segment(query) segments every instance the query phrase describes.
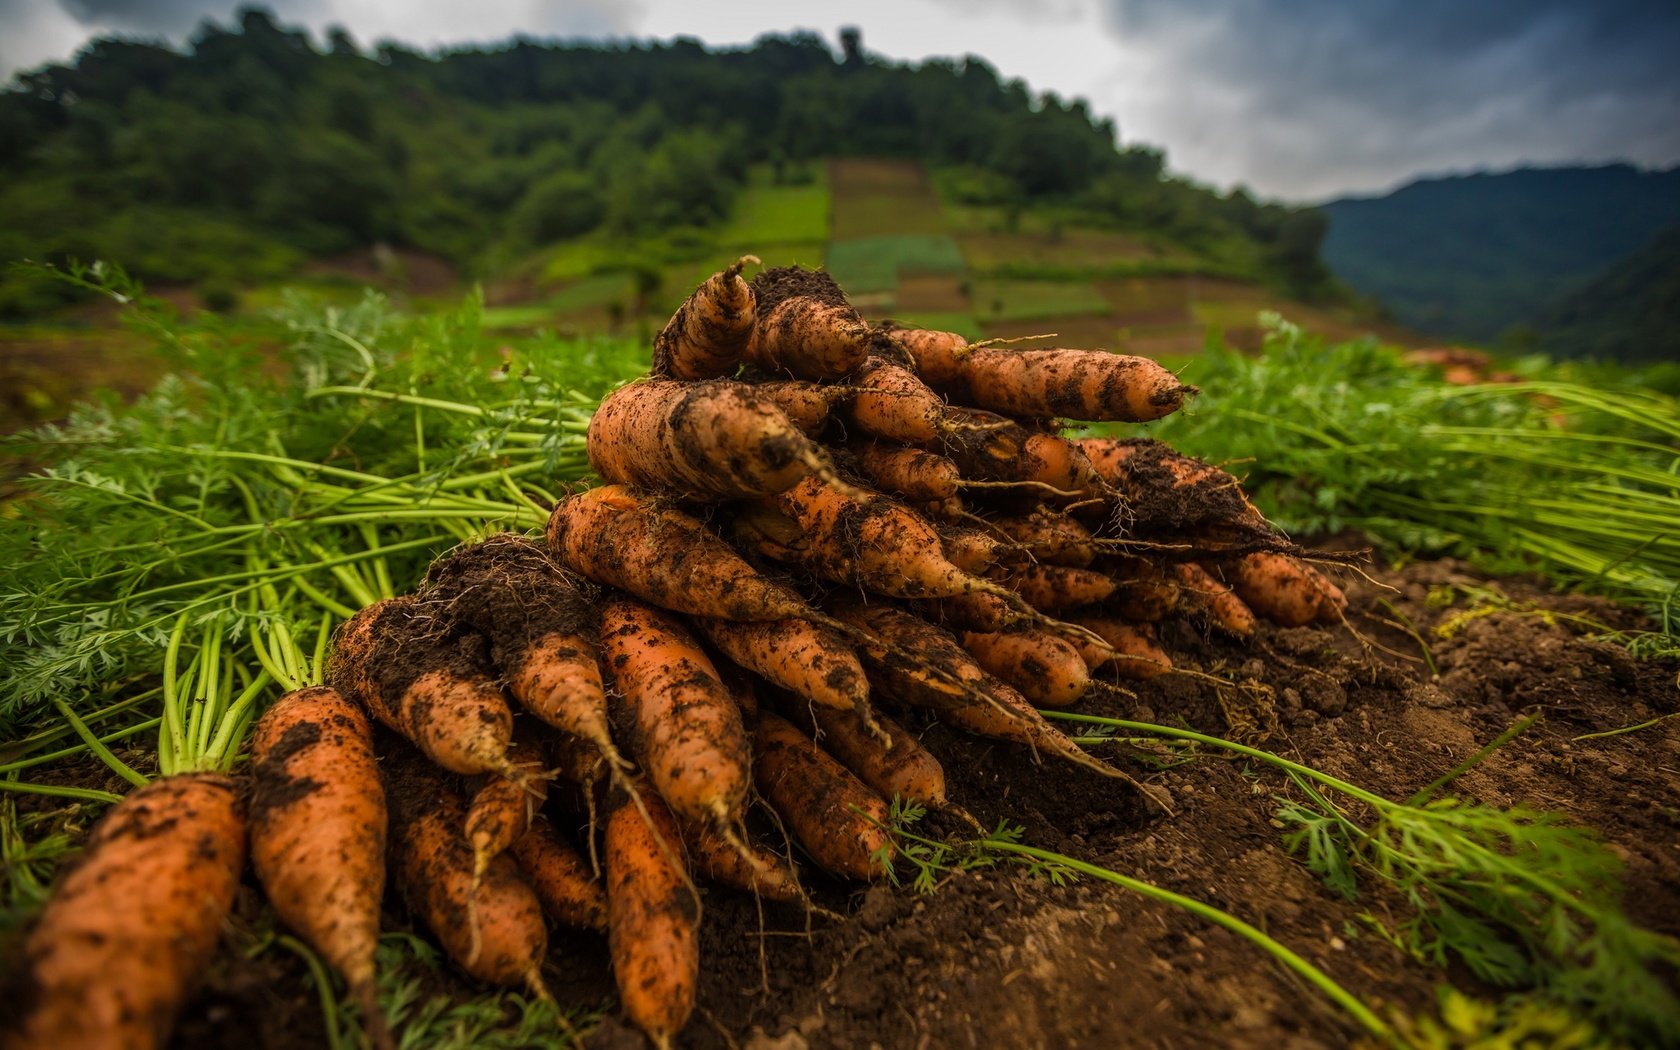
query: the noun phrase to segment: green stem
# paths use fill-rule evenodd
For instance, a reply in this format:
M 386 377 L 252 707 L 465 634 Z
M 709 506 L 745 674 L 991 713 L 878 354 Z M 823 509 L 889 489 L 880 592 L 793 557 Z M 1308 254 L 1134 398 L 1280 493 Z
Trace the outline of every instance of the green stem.
M 318 992 L 329 1050 L 342 1050 L 342 1044 L 337 1004 L 333 992 L 330 976 L 316 953 L 300 942 L 288 935 L 282 934 L 276 938 L 276 943 L 297 955 L 306 963 Z
M 1410 797 L 1404 805 L 1420 806 L 1441 789 L 1479 764 L 1505 744 L 1527 730 L 1540 719 L 1541 713 L 1536 711 L 1515 723 L 1487 744 Z
M 51 700 L 86 746 L 91 750 L 113 771 L 136 786 L 145 786 L 148 782 L 147 778 L 116 757 L 74 712 L 63 699 L 55 696 Z
M 101 802 L 114 804 L 122 801 L 122 796 L 100 790 L 54 785 L 42 785 L 4 779 L 0 779 L 0 790 L 14 792 Z
M 16 761 L 0 767 L 0 774 L 10 773 L 48 764 L 80 753 L 87 748 L 83 745 L 79 744 L 74 746 Z M 153 718 L 106 735 L 99 738 L 101 743 L 107 744 L 119 741 L 161 725 L 161 718 Z M 71 731 L 66 727 L 66 732 Z

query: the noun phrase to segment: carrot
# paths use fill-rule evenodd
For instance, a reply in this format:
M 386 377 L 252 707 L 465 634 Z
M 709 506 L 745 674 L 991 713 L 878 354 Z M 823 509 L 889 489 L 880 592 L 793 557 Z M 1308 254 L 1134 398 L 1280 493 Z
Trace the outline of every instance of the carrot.
M 948 458 L 926 450 L 903 447 L 882 442 L 864 442 L 851 447 L 854 462 L 859 470 L 870 482 L 881 490 L 894 493 L 908 500 L 923 501 L 937 501 L 957 497 L 962 480 L 957 464 Z
M 769 802 L 817 865 L 832 873 L 860 879 L 883 877 L 882 850 L 890 859 L 891 841 L 885 828 L 890 813 L 884 801 L 790 723 L 774 713 L 761 712 L 755 738 L 754 777 L 759 793 Z
M 807 898 L 792 866 L 779 855 L 762 846 L 750 845 L 745 855 L 737 846 L 727 841 L 713 829 L 684 824 L 681 833 L 695 871 L 707 879 L 772 900 L 787 903 L 804 902 Z
M 466 817 L 465 806 L 439 775 L 411 754 L 385 752 L 381 767 L 392 815 L 390 857 L 393 878 L 411 912 L 434 934 L 453 962 L 474 979 L 499 986 L 526 985 L 533 993 L 546 998 L 539 970 L 548 948 L 540 901 L 507 854 L 495 856 L 475 890 L 473 851 L 462 831 Z
M 1094 495 L 1104 494 L 1107 488 L 1083 451 L 1078 445 L 1056 434 L 1034 433 L 1026 439 L 1021 462 L 1030 472 L 1017 480 L 1032 481 L 1060 491 Z
M 1162 442 L 1150 439 L 1123 439 L 1092 437 L 1077 441 L 1101 477 L 1125 496 L 1127 517 L 1132 530 L 1191 529 L 1215 523 L 1271 533 L 1263 517 L 1244 494 L 1237 479 L 1221 469 L 1181 454 Z
M 692 615 L 743 621 L 810 619 L 816 614 L 795 592 L 760 575 L 727 544 L 709 532 L 694 518 L 673 510 L 653 508 L 623 486 L 601 486 L 560 500 L 549 519 L 547 537 L 550 550 L 565 566 L 597 582 L 617 587 L 661 608 Z
M 576 849 L 562 838 L 547 818 L 539 815 L 532 820 L 529 828 L 512 845 L 511 852 L 549 919 L 563 926 L 607 931 L 607 903 L 604 887 L 593 876 L 588 865 Z
M 937 759 L 918 743 L 914 735 L 885 716 L 876 716 L 892 742 L 887 746 L 871 734 L 855 714 L 831 709 L 811 708 L 809 714 L 819 733 L 818 742 L 822 749 L 837 758 L 845 767 L 884 799 L 900 798 L 935 808 L 947 806 L 944 771 Z
M 436 764 L 455 773 L 511 772 L 506 755 L 511 736 L 512 715 L 499 689 L 477 666 L 469 650 L 430 636 L 436 622 L 422 613 L 413 598 L 395 598 L 369 605 L 338 629 L 329 674 L 329 684 L 366 707 L 375 718 L 412 742 Z
M 1147 623 L 1131 624 L 1112 616 L 1088 614 L 1074 617 L 1073 622 L 1090 630 L 1106 643 L 1107 648 L 1093 646 L 1082 649 L 1081 654 L 1090 668 L 1110 667 L 1122 677 L 1138 680 L 1152 679 L 1171 669 L 1172 661 L 1156 642 L 1154 631 Z
M 941 545 L 947 560 L 965 572 L 981 576 L 1007 554 L 1015 553 L 1011 545 L 980 529 L 968 526 L 952 525 L 940 529 Z
M 602 653 L 617 690 L 625 699 L 632 729 L 632 749 L 662 798 L 683 820 L 728 828 L 741 820 L 751 776 L 748 739 L 737 704 L 692 636 L 671 615 L 623 597 L 607 600 L 602 609 Z
M 1079 699 L 1089 686 L 1088 668 L 1079 648 L 1071 642 L 1035 629 L 1019 629 L 1011 632 L 965 632 L 960 636 L 962 645 L 986 671 L 1015 687 L 1036 704 L 1052 707 L 1063 707 Z
M 1100 603 L 1120 589 L 1115 580 L 1097 571 L 1050 564 L 1027 564 L 994 568 L 990 574 L 991 578 L 1006 584 L 1035 609 L 1053 614 Z
M 835 380 L 851 373 L 868 358 L 871 331 L 827 273 L 787 267 L 762 271 L 751 284 L 759 307 L 759 323 L 747 353 L 747 360 L 768 373 L 820 381 Z
M 1036 751 L 1045 752 L 1109 777 L 1126 780 L 1149 797 L 1154 797 L 1129 776 L 1088 754 L 1048 722 L 1019 692 L 989 674 L 986 678 L 987 689 L 995 703 L 970 703 L 936 709 L 935 716 L 940 722 L 989 738 L 1027 745 Z
M 489 638 L 491 659 L 512 698 L 546 724 L 591 741 L 613 762 L 620 763 L 607 723 L 606 703 L 593 637 L 593 587 L 555 563 L 543 545 L 514 534 L 503 534 L 455 550 L 429 567 L 421 596 L 429 604 L 442 602 L 453 620 Z
M 863 363 L 854 382 L 861 390 L 852 401 L 849 411 L 850 421 L 863 432 L 874 437 L 909 444 L 931 443 L 938 438 L 945 415 L 945 402 L 908 369 L 878 357 L 871 357 Z
M 965 506 L 960 496 L 953 496 L 939 501 L 907 501 L 906 505 L 932 521 L 955 523 L 962 521 L 966 515 Z
M 60 883 L 25 942 L 26 987 L 14 1033 L 18 1047 L 154 1048 L 166 1045 L 176 1015 L 190 988 L 213 955 L 237 889 L 246 854 L 245 815 L 237 785 L 227 777 L 203 772 L 164 777 L 134 791 L 105 815 L 89 837 L 81 859 Z
M 839 401 L 854 394 L 856 388 L 833 384 L 821 384 L 803 380 L 770 380 L 751 384 L 754 393 L 776 405 L 796 428 L 809 437 L 817 437 L 829 419 L 832 408 Z
M 1272 553 L 1258 553 L 1242 556 L 1224 565 L 1227 578 L 1238 596 L 1257 613 L 1283 626 L 1296 627 L 1312 623 L 1322 615 L 1326 602 L 1334 603 L 1302 565 L 1288 556 Z
M 914 362 L 918 374 L 926 383 L 936 386 L 951 382 L 958 376 L 960 355 L 968 343 L 964 337 L 955 333 L 903 328 L 887 321 L 882 327 L 897 345 L 907 352 Z
M 678 823 L 654 791 L 639 791 L 640 806 L 622 790 L 613 791 L 605 834 L 609 947 L 615 979 L 626 1015 L 660 1048 L 668 1047 L 692 1014 L 699 970 L 698 908 L 682 858 Z
M 1036 560 L 1047 564 L 1087 569 L 1095 559 L 1097 551 L 1092 533 L 1075 519 L 1049 509 L 1039 508 L 1024 516 L 1002 516 L 990 519 L 988 523 L 998 531 L 1026 549 Z
M 800 620 L 790 620 L 744 623 L 695 617 L 692 622 L 698 631 L 728 659 L 816 705 L 857 712 L 871 719 L 867 678 L 853 650 L 832 629 Z
M 1315 566 L 1304 562 L 1297 561 L 1297 565 L 1314 583 L 1320 594 L 1318 622 L 1332 624 L 1342 622 L 1348 605 L 1348 601 L 1343 591 Z
M 1183 599 L 1182 591 L 1167 569 L 1153 560 L 1123 555 L 1110 558 L 1105 563 L 1117 585 L 1117 598 L 1112 604 L 1115 611 L 1130 622 L 1157 622 L 1171 615 L 1179 609 Z
M 1032 418 L 1065 418 L 1081 420 L 1147 422 L 1176 411 L 1195 389 L 1181 384 L 1173 374 L 1147 358 L 1119 355 L 1100 350 L 1052 349 L 1017 349 L 983 346 L 956 350 L 955 374 L 932 384 L 943 387 L 954 401 L 1009 415 Z
M 1060 497 L 1102 491 L 1101 481 L 1071 443 L 1055 435 L 1032 431 L 1008 418 L 980 410 L 952 405 L 947 411 L 947 426 L 941 430 L 938 446 L 942 454 L 956 464 L 962 478 L 961 487 L 1039 489 Z
M 698 499 L 733 499 L 767 495 L 784 490 L 809 473 L 827 473 L 831 470 L 819 448 L 786 418 L 776 404 L 756 394 L 752 386 L 723 379 L 689 383 L 662 379 L 645 379 L 622 387 L 606 395 L 589 423 L 586 441 L 590 465 L 609 483 L 646 487 Z
M 1253 612 L 1234 592 L 1196 562 L 1181 562 L 1173 565 L 1174 574 L 1188 600 L 1203 610 L 1213 625 L 1237 637 L 1249 637 L 1254 631 L 1256 624 Z
M 882 604 L 845 603 L 835 604 L 830 611 L 837 618 L 878 639 L 891 639 L 893 644 L 865 642 L 859 647 L 874 689 L 908 706 L 936 709 L 975 702 L 986 697 L 984 672 L 948 631 L 935 627 L 909 612 Z
M 929 620 L 944 626 L 975 631 L 1005 631 L 1020 621 L 1012 606 L 992 594 L 973 594 L 911 603 L 917 612 Z
M 677 310 L 654 340 L 652 372 L 655 376 L 668 376 L 681 380 L 702 380 L 730 375 L 737 368 L 756 327 L 757 315 L 753 290 L 740 275 L 746 264 L 758 264 L 759 259 L 748 254 L 702 283 Z
M 387 813 L 368 721 L 363 712 L 331 687 L 310 687 L 288 693 L 264 714 L 255 727 L 251 748 L 254 787 L 250 807 L 250 840 L 252 867 L 278 917 L 341 973 L 359 1006 L 372 1044 L 388 1049 L 392 1044 L 376 995 L 375 960 L 385 879 Z
M 858 585 L 874 593 L 903 598 L 941 597 L 972 592 L 996 593 L 1008 600 L 1007 590 L 997 584 L 961 571 L 944 558 L 938 531 L 929 522 L 884 495 L 860 491 L 856 497 L 812 477 L 737 518 L 738 535 L 762 555 L 794 564 L 825 580 Z
M 508 756 L 510 762 L 520 775 L 514 779 L 491 773 L 476 789 L 471 798 L 464 827 L 467 838 L 473 850 L 475 879 L 481 879 L 493 858 L 510 848 L 529 828 L 534 815 L 546 799 L 548 775 L 543 774 L 544 757 L 539 750 L 527 742 L 516 740 L 510 746 Z

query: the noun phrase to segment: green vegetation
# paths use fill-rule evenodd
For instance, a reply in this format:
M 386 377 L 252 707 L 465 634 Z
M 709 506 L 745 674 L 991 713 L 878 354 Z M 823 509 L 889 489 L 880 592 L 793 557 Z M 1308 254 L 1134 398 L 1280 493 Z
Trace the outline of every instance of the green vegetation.
M 825 264 L 838 283 L 851 295 L 891 291 L 897 288 L 901 274 L 908 272 L 935 273 L 961 273 L 964 268 L 962 253 L 953 239 L 943 234 L 902 234 L 833 242 L 829 247 Z
M 1559 357 L 1588 357 L 1620 361 L 1680 361 L 1680 269 L 1680 222 L 1659 233 L 1646 245 L 1540 313 L 1530 327 L 1540 349 Z
M 1113 309 L 1108 301 L 1090 283 L 1016 280 L 977 280 L 973 283 L 972 294 L 978 314 L 983 321 L 1033 320 L 1057 317 L 1108 313 Z
M 1455 553 L 1495 572 L 1542 571 L 1559 580 L 1654 607 L 1671 639 L 1680 632 L 1680 497 L 1674 447 L 1680 436 L 1680 403 L 1644 385 L 1641 373 L 1594 372 L 1589 386 L 1567 367 L 1531 362 L 1528 382 L 1468 387 L 1449 386 L 1372 341 L 1331 346 L 1274 317 L 1262 355 L 1252 358 L 1214 344 L 1184 374 L 1206 391 L 1193 412 L 1181 413 L 1152 428 L 1152 433 L 1212 462 L 1242 463 L 1256 499 L 1271 519 L 1298 535 L 1357 528 L 1392 552 Z
M 540 272 L 550 281 L 576 280 L 607 270 L 644 271 L 724 248 L 819 242 L 831 235 L 821 161 L 829 156 L 908 158 L 909 173 L 857 168 L 835 195 L 865 191 L 847 212 L 834 208 L 832 234 L 841 238 L 945 231 L 921 164 L 941 172 L 947 199 L 1017 212 L 1049 206 L 1113 229 L 1155 230 L 1202 253 L 1235 254 L 1249 272 L 1304 295 L 1330 292 L 1315 252 L 1323 222 L 1314 215 L 1165 177 L 1159 152 L 1116 148 L 1112 123 L 1094 120 L 1083 102 L 1033 95 L 975 58 L 898 65 L 853 49 L 839 57 L 814 34 L 764 38 L 749 49 L 709 52 L 690 40 L 644 45 L 552 45 L 533 42 L 424 54 L 390 43 L 367 55 L 343 32 L 332 33 L 325 53 L 260 9 L 244 9 L 236 26 L 206 25 L 186 53 L 139 41 L 96 40 L 74 62 L 25 73 L 0 98 L 0 209 L 10 220 L 0 239 L 0 259 L 114 258 L 151 282 L 203 285 L 222 309 L 235 287 L 285 277 L 302 261 L 384 244 L 443 257 L 471 278 Z M 13 274 L 0 277 L 0 317 L 39 314 L 75 295 L 64 284 Z

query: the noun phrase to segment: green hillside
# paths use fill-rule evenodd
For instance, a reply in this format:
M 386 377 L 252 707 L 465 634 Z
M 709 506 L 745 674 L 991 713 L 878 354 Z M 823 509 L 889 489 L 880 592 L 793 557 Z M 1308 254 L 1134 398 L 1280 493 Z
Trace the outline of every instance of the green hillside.
M 1590 168 L 1524 169 L 1504 174 L 1483 174 L 1417 181 L 1381 198 L 1341 199 L 1321 206 L 1331 220 L 1322 255 L 1335 274 L 1360 291 L 1380 299 L 1400 323 L 1443 337 L 1483 342 L 1495 339 L 1514 325 L 1530 324 L 1546 307 L 1640 248 L 1662 228 L 1680 220 L 1680 168 L 1645 173 L 1624 164 Z
M 96 40 L 74 62 L 27 73 L 0 97 L 0 259 L 112 258 L 152 284 L 198 286 L 204 301 L 223 306 L 250 286 L 297 277 L 311 260 L 338 260 L 354 279 L 377 248 L 385 259 L 441 258 L 464 278 L 550 284 L 614 273 L 629 275 L 621 309 L 631 312 L 716 247 L 824 241 L 820 161 L 834 154 L 914 160 L 930 168 L 943 196 L 975 211 L 964 229 L 1092 229 L 1171 242 L 1178 267 L 1239 276 L 1308 297 L 1334 294 L 1316 253 L 1325 222 L 1317 213 L 1215 192 L 1166 174 L 1162 154 L 1142 147 L 1117 148 L 1113 122 L 1095 119 L 1082 101 L 1035 95 L 976 58 L 900 64 L 867 54 L 851 34 L 838 54 L 814 34 L 763 38 L 750 48 L 711 52 L 692 40 L 645 44 L 541 44 L 528 40 L 428 55 L 389 43 L 366 55 L 342 32 L 323 51 L 261 10 L 244 10 L 236 27 L 205 27 L 186 52 L 134 41 Z M 840 239 L 937 233 L 945 221 L 886 204 L 882 213 L 853 212 L 832 231 Z M 64 300 L 65 285 L 11 275 L 0 277 L 0 316 L 34 316 Z
M 1680 223 L 1664 230 L 1640 249 L 1559 302 L 1538 313 L 1534 323 L 1542 348 L 1558 357 L 1591 357 L 1616 360 L 1663 360 L 1680 362 Z

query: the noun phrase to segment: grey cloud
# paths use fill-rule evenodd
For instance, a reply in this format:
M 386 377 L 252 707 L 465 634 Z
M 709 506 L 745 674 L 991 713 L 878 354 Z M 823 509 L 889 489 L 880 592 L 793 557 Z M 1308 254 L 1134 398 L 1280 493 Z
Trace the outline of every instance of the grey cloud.
M 1351 180 L 1380 185 L 1408 172 L 1514 161 L 1523 157 L 1554 159 L 1626 157 L 1650 163 L 1680 160 L 1680 8 L 1668 0 L 1359 0 L 1110 0 L 1107 17 L 1114 32 L 1131 46 L 1174 50 L 1170 65 L 1188 84 L 1180 105 L 1150 118 L 1163 124 L 1183 122 L 1195 153 L 1223 150 L 1233 167 L 1271 191 L 1309 195 Z

